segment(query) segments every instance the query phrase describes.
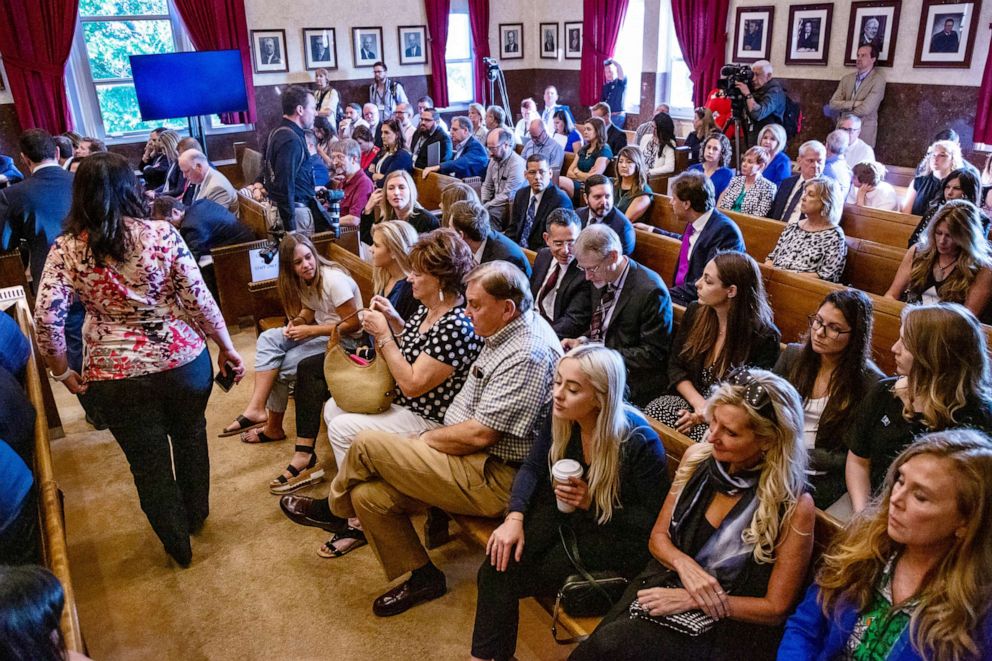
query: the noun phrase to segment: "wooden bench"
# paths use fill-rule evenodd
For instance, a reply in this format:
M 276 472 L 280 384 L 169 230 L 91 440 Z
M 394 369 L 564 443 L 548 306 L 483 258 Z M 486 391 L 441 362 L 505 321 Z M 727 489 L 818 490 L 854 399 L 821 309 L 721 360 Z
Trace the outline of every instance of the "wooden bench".
M 444 189 L 448 186 L 454 183 L 463 183 L 462 181 L 454 177 L 433 172 L 424 178 L 422 169 L 414 169 L 413 177 L 417 192 L 418 203 L 427 210 L 434 211 L 440 209 L 441 195 Z
M 887 164 L 885 181 L 895 187 L 900 187 L 905 189 L 911 186 L 915 177 L 915 168 L 900 166 L 888 166 Z
M 249 227 L 258 239 L 265 239 L 268 233 L 268 224 L 266 217 L 265 204 L 255 200 L 249 195 L 239 190 L 238 197 L 239 209 L 238 211 L 239 221 Z
M 921 219 L 920 216 L 851 205 L 846 205 L 839 224 L 847 236 L 864 239 L 896 247 L 906 248 L 910 236 Z

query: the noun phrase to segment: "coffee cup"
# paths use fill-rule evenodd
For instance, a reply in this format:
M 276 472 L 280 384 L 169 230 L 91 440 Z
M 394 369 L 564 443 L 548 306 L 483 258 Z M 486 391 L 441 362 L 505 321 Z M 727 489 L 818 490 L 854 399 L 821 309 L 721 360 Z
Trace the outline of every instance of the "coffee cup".
M 561 459 L 552 466 L 551 475 L 554 482 L 568 485 L 570 477 L 581 477 L 584 472 L 580 462 L 570 459 Z M 558 510 L 564 513 L 570 513 L 576 510 L 574 506 L 556 498 Z

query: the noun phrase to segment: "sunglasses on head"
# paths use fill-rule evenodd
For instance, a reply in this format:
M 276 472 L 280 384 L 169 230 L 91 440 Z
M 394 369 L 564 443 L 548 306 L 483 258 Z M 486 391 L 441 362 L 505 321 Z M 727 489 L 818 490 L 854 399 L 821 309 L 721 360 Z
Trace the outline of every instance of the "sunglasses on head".
M 744 388 L 744 399 L 750 406 L 766 417 L 773 421 L 777 422 L 774 407 L 767 389 L 756 379 L 746 367 L 738 367 L 728 374 L 726 381 L 732 385 Z

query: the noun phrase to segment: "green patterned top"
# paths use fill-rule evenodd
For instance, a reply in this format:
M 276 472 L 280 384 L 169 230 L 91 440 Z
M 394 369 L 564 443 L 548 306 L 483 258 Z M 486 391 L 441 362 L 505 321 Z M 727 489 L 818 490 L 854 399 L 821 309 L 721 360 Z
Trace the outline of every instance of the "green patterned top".
M 843 659 L 847 661 L 885 661 L 893 647 L 909 625 L 910 618 L 918 603 L 915 599 L 909 600 L 897 607 L 893 607 L 891 587 L 892 575 L 897 557 L 893 555 L 888 561 L 875 591 L 875 597 L 866 610 L 862 612 L 847 642 Z

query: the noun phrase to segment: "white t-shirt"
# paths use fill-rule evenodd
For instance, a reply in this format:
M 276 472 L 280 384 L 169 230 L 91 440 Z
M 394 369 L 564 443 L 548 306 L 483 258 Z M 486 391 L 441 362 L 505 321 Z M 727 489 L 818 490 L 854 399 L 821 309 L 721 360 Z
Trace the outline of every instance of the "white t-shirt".
M 821 398 L 808 400 L 804 408 L 803 438 L 805 447 L 809 450 L 814 448 L 820 419 L 830 397 L 823 397 Z
M 356 282 L 349 276 L 335 268 L 321 265 L 322 290 L 318 296 L 314 288 L 304 288 L 301 292 L 301 302 L 304 307 L 314 311 L 316 325 L 329 325 L 338 323 L 340 319 L 336 308 L 354 299 L 358 307 L 362 308 L 362 300 L 360 291 Z
M 868 207 L 882 210 L 895 211 L 899 211 L 899 199 L 893 187 L 889 184 L 885 182 L 880 182 L 874 189 L 865 195 L 865 206 Z M 846 202 L 848 204 L 856 204 L 859 189 L 852 184 L 849 190 Z

